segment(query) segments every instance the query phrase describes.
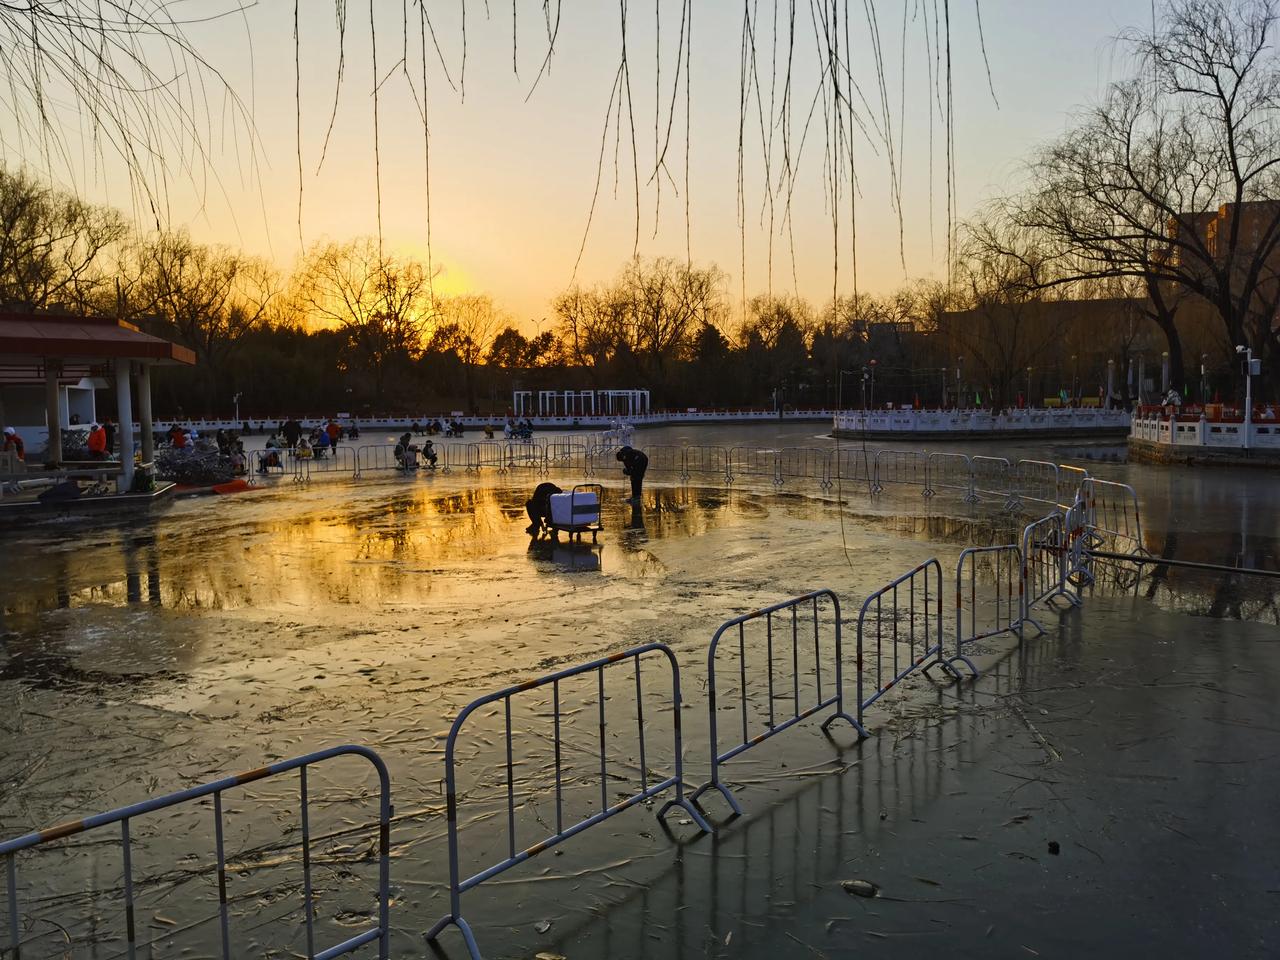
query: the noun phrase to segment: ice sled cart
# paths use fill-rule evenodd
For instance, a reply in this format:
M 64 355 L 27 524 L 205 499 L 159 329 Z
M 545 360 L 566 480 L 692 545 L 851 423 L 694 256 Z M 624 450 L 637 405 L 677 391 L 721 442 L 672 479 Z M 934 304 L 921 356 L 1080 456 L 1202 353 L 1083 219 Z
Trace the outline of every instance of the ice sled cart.
M 603 495 L 603 487 L 599 484 L 579 484 L 567 493 L 553 494 L 550 498 L 550 509 L 551 517 L 548 526 L 553 536 L 563 531 L 580 540 L 583 533 L 590 533 L 593 543 L 602 529 L 600 518 L 600 507 Z

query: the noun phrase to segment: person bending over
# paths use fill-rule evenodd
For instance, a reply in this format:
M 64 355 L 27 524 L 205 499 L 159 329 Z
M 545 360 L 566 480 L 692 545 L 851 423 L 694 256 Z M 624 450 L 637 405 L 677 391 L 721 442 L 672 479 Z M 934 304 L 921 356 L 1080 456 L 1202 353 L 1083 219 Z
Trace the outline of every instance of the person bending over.
M 631 482 L 632 496 L 628 502 L 639 503 L 641 499 L 643 478 L 647 469 L 648 459 L 646 454 L 629 446 L 624 446 L 616 452 L 616 459 L 622 463 L 624 475 L 630 477 Z
M 525 507 L 531 523 L 525 531 L 533 536 L 537 536 L 550 523 L 552 519 L 550 497 L 555 494 L 559 494 L 563 492 L 557 485 L 549 482 L 543 482 L 536 487 L 530 499 L 526 501 Z

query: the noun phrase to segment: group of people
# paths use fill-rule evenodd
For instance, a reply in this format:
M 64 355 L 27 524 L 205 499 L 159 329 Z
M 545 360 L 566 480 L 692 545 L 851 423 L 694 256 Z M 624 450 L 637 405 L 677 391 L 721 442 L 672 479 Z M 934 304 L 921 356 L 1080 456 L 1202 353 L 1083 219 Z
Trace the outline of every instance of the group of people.
M 421 448 L 412 443 L 412 436 L 410 432 L 405 432 L 399 439 L 394 449 L 394 457 L 399 468 L 403 470 L 417 469 L 420 465 L 432 469 L 436 468 L 439 455 L 435 452 L 433 442 L 429 439 L 424 441 Z
M 421 425 L 416 421 L 410 424 L 409 430 L 410 434 L 431 436 L 442 435 L 448 437 L 463 437 L 465 430 L 464 424 L 455 417 L 443 422 L 438 418 Z
M 533 437 L 533 423 L 527 418 L 523 420 L 516 420 L 508 419 L 503 431 L 505 440 L 529 441 Z
M 524 505 L 531 524 L 525 530 L 530 535 L 536 537 L 553 526 L 551 496 L 564 492 L 561 488 L 551 482 L 542 482 L 535 489 Z M 637 511 L 641 502 L 643 480 L 647 470 L 648 460 L 646 453 L 625 445 L 616 452 L 616 460 L 622 464 L 624 475 L 630 479 L 632 496 L 627 500 Z

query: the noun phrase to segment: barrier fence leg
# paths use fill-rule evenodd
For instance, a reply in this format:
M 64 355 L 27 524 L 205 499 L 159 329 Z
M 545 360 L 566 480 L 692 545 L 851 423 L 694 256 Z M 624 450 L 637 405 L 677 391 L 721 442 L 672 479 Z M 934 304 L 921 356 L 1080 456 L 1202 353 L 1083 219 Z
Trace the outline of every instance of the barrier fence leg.
M 1020 581 L 1020 594 L 1021 620 L 1019 626 L 1019 639 L 1025 638 L 1024 626 L 1028 623 L 1037 630 L 1036 636 L 1044 636 L 1047 632 L 1040 623 L 1031 616 L 1030 609 L 1028 586 L 1029 582 L 1029 562 L 1026 558 L 1027 552 L 1024 548 L 1024 557 L 1022 567 L 1022 575 Z
M 714 832 L 713 828 L 698 809 L 691 796 L 686 797 L 683 770 L 682 726 L 681 721 L 682 700 L 679 678 L 679 668 L 669 650 L 667 654 L 671 660 L 673 681 L 673 696 L 674 704 L 673 717 L 675 758 L 674 763 L 675 797 L 665 803 L 656 814 L 659 820 L 665 824 L 665 815 L 671 808 L 676 807 L 683 809 L 702 832 L 709 834 Z

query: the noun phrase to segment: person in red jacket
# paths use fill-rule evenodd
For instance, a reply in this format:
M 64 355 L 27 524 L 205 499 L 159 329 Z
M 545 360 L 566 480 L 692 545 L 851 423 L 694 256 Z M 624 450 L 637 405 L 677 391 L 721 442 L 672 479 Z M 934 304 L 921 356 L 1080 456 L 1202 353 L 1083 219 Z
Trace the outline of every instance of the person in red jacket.
M 25 460 L 25 455 L 24 442 L 13 427 L 5 427 L 3 435 L 3 452 L 16 452 L 17 460 Z
M 107 437 L 105 429 L 100 424 L 96 423 L 91 424 L 87 443 L 90 459 L 95 460 L 105 460 L 107 456 Z
M 336 458 L 336 452 L 342 431 L 340 426 L 334 419 L 330 419 L 324 429 L 329 440 L 329 444 L 333 449 Z

